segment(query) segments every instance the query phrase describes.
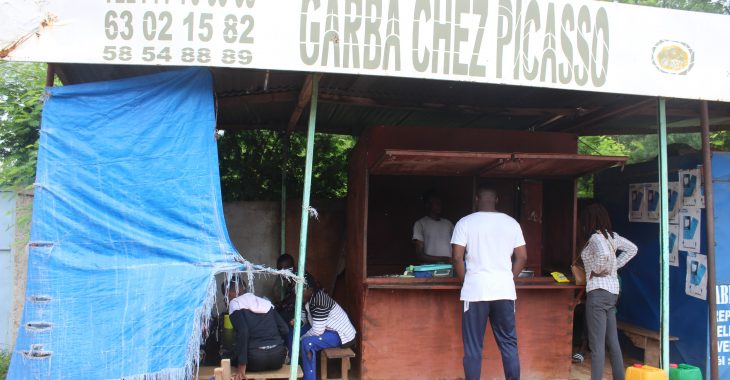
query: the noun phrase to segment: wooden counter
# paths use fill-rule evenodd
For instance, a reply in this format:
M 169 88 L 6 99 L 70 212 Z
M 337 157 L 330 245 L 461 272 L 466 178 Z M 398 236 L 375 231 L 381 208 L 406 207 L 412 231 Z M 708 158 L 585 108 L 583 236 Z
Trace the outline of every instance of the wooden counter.
M 362 379 L 454 379 L 463 378 L 461 327 L 462 304 L 459 300 L 460 282 L 454 278 L 367 278 L 365 282 L 366 291 L 361 339 L 362 345 Z M 571 359 L 572 321 L 575 290 L 582 288 L 573 284 L 558 284 L 551 278 L 519 279 L 517 286 L 516 316 L 522 379 L 569 378 Z M 482 379 L 503 379 L 501 359 L 490 328 L 485 337 L 485 344 Z
M 432 289 L 437 290 L 441 289 L 446 290 L 461 289 L 461 283 L 457 278 L 451 277 L 420 278 L 406 277 L 371 277 L 366 279 L 365 284 L 367 288 L 372 289 Z M 516 282 L 517 289 L 580 289 L 585 287 L 572 283 L 558 283 L 551 277 L 535 277 L 531 278 L 518 279 Z

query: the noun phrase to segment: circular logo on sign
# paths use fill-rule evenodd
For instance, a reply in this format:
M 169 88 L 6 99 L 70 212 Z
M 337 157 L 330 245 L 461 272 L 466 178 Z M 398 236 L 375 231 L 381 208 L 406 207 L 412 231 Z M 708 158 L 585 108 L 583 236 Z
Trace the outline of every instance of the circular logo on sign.
M 690 71 L 694 63 L 694 52 L 686 43 L 675 41 L 663 40 L 654 45 L 652 56 L 655 67 L 662 72 L 666 73 L 683 75 Z

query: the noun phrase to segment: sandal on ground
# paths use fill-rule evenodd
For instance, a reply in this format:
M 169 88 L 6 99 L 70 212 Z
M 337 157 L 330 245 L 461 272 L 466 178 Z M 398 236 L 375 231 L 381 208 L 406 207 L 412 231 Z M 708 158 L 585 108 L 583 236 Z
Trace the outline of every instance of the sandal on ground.
M 572 362 L 575 363 L 583 363 L 584 360 L 584 356 L 583 355 L 579 353 L 576 353 L 572 355 Z

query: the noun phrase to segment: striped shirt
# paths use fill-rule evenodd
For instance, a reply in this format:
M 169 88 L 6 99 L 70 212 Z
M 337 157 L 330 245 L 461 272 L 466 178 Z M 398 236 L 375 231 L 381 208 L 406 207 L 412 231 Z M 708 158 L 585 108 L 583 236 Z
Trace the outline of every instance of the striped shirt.
M 617 270 L 623 266 L 637 254 L 637 246 L 627 239 L 620 236 L 614 232 L 612 236 L 607 239 L 601 232 L 596 232 L 591 237 L 581 253 L 581 257 L 584 263 L 587 282 L 586 287 L 586 292 L 597 289 L 603 289 L 615 294 L 619 294 L 620 288 L 617 274 Z M 607 268 L 609 272 L 608 276 L 601 277 L 591 276 L 591 272 L 600 272 L 602 268 Z M 619 251 L 621 252 L 618 256 L 616 255 Z
M 307 318 L 311 328 L 303 337 L 310 336 L 321 336 L 327 329 L 336 332 L 339 336 L 342 344 L 350 343 L 355 337 L 356 332 L 347 315 L 343 309 L 328 295 L 321 289 L 315 292 L 305 306 Z

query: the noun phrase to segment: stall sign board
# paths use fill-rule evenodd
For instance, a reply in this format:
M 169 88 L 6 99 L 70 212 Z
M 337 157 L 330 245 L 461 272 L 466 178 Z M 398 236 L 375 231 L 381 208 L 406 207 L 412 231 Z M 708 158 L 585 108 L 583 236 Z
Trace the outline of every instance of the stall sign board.
M 717 304 L 716 319 L 717 323 L 718 353 L 718 358 L 720 374 L 720 378 L 724 379 L 730 377 L 730 284 L 716 284 Z
M 717 101 L 730 101 L 730 49 L 726 49 L 726 36 L 730 35 L 730 16 L 595 1 L 559 0 L 367 0 L 48 0 L 4 2 L 0 14 L 0 58 L 7 60 L 74 63 L 225 67 L 424 78 Z

